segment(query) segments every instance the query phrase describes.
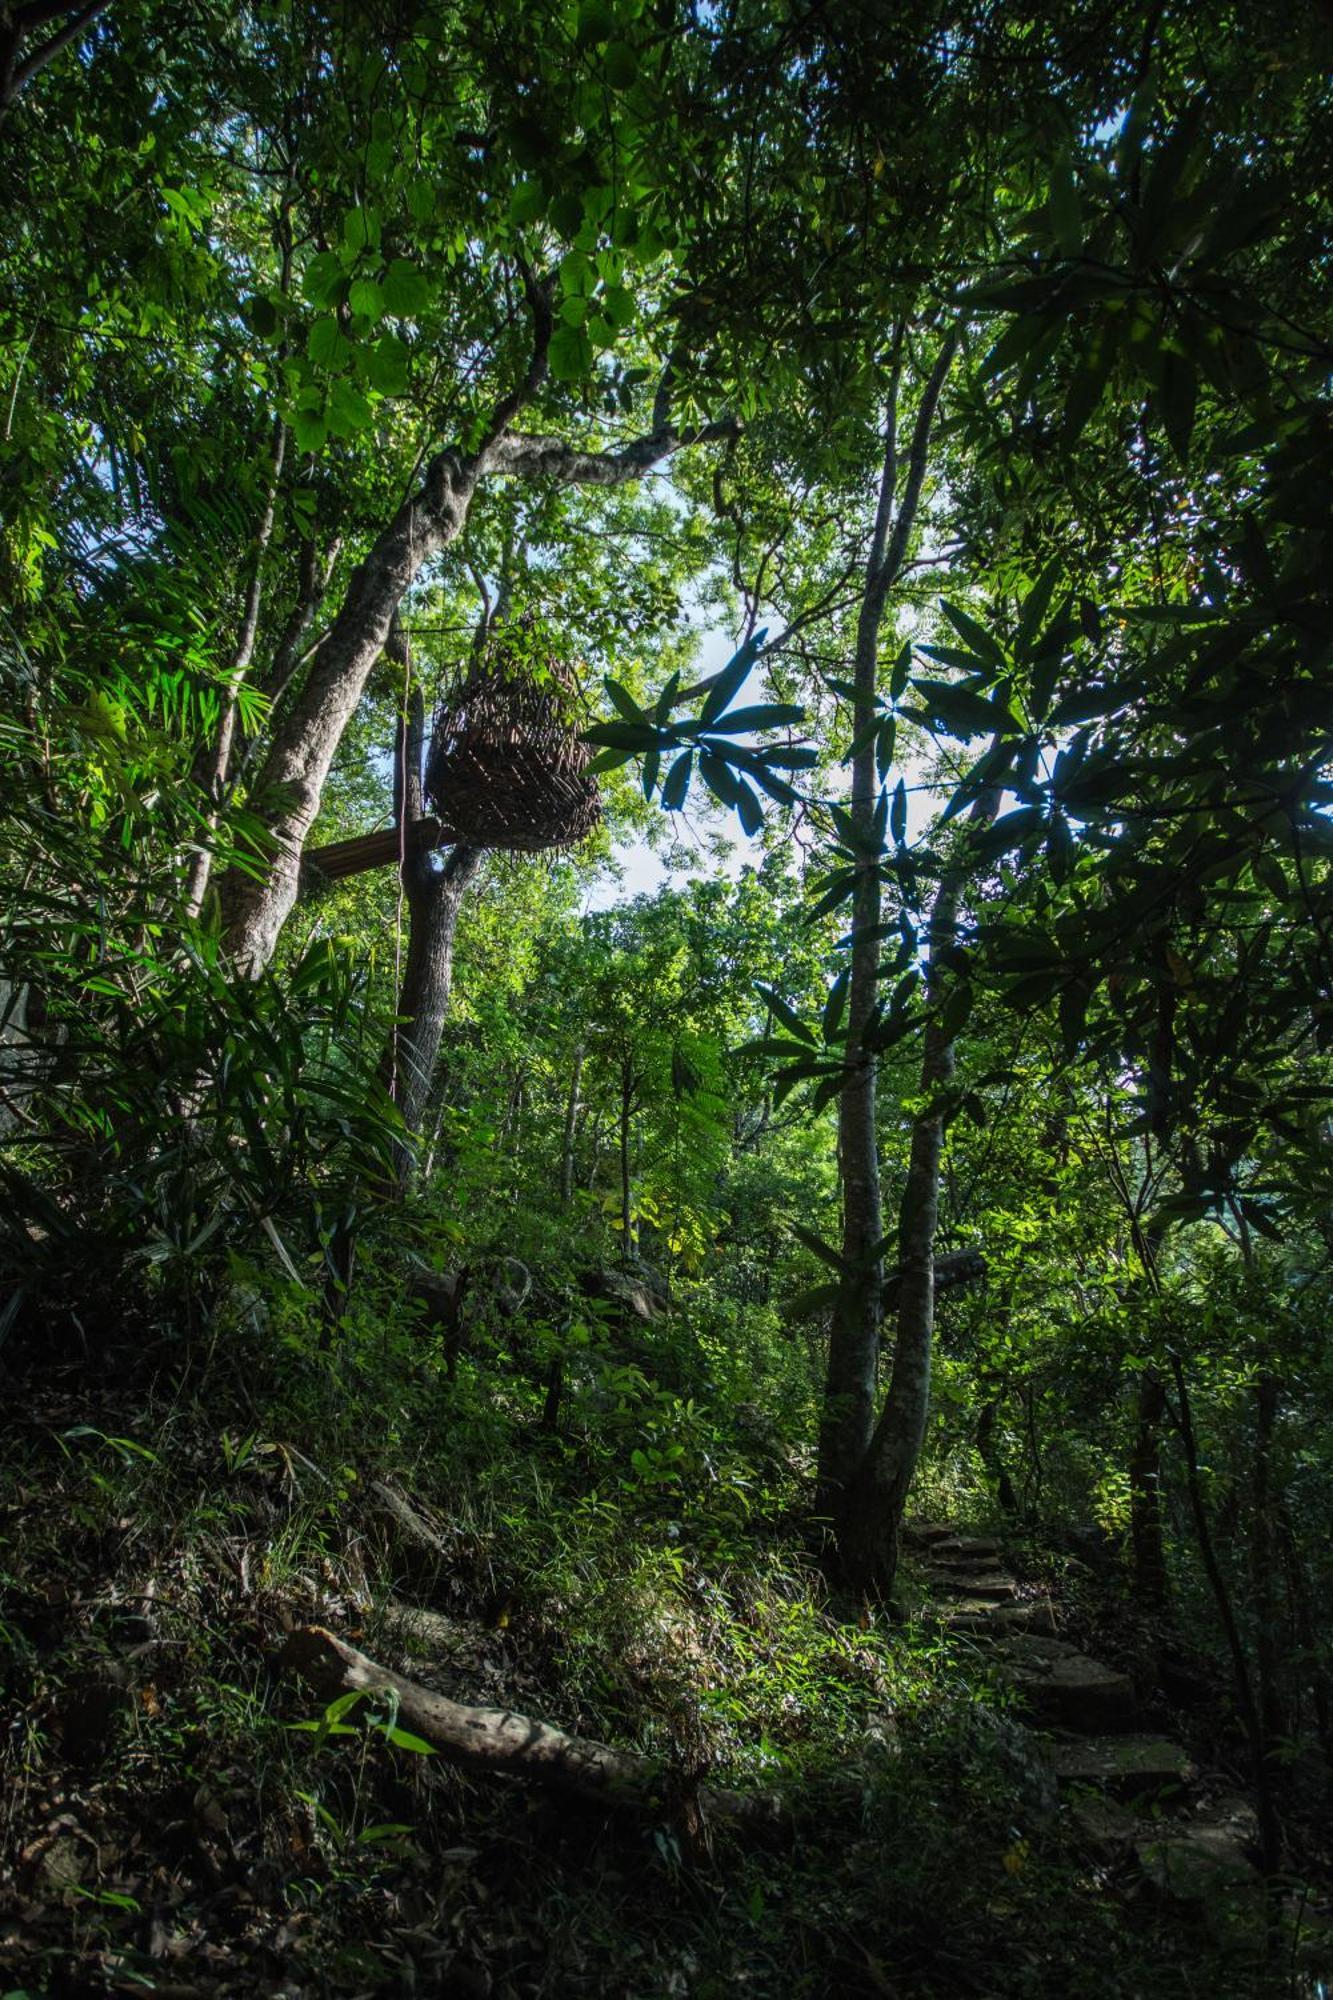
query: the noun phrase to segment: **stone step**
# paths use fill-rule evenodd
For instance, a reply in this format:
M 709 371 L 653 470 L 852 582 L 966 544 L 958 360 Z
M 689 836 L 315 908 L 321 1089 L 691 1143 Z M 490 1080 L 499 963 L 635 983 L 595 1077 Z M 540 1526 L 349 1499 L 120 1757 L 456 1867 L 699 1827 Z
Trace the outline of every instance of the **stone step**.
M 1018 1586 L 1014 1579 L 999 1572 L 992 1574 L 970 1570 L 961 1570 L 936 1573 L 927 1579 L 940 1598 L 984 1599 L 997 1604 L 1017 1599 Z
M 998 1639 L 995 1653 L 1023 1703 L 1036 1719 L 1091 1735 L 1131 1730 L 1137 1717 L 1137 1699 L 1131 1677 L 1084 1654 L 1067 1642 L 1050 1636 L 1018 1632 Z
M 1118 1798 L 1142 1798 L 1181 1789 L 1191 1781 L 1195 1770 L 1184 1748 L 1163 1737 L 1130 1734 L 1090 1736 L 1057 1740 L 1051 1743 L 1051 1758 L 1059 1784 L 1103 1790 Z
M 957 1531 L 953 1524 L 915 1521 L 903 1524 L 902 1541 L 907 1547 L 925 1547 L 943 1541 L 955 1539 Z
M 951 1606 L 940 1607 L 940 1616 L 952 1632 L 980 1641 L 997 1640 L 1010 1633 L 1029 1631 L 1054 1635 L 1057 1629 L 1056 1607 L 1048 1597 L 1012 1601 L 977 1602 L 962 1600 Z
M 928 1552 L 929 1560 L 933 1563 L 949 1560 L 972 1560 L 980 1562 L 999 1561 L 1001 1551 L 998 1543 L 991 1538 L 952 1536 L 931 1542 Z

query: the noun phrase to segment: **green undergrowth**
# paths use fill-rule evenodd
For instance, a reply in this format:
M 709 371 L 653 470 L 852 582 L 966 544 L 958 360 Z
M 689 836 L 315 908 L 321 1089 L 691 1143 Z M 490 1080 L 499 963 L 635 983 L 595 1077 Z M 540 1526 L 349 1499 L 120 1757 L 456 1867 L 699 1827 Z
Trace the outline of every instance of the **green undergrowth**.
M 9 1991 L 324 1994 L 1046 1995 L 1097 1994 L 1288 1991 L 1240 1954 L 1225 1961 L 1225 1986 L 1196 1984 L 1212 1945 L 1071 1852 L 1031 1741 L 978 1660 L 918 1626 L 835 1618 L 795 1518 L 805 1466 L 777 1418 L 717 1419 L 705 1376 L 667 1391 L 605 1341 L 586 1340 L 551 1432 L 536 1337 L 483 1339 L 450 1378 L 438 1353 L 394 1319 L 327 1330 L 292 1302 L 250 1300 L 222 1322 L 207 1371 L 162 1353 L 49 1368 L 12 1417 L 0 1488 L 6 1904 L 0 1971 Z M 380 1700 L 332 1715 L 275 1669 L 286 1630 L 312 1620 L 463 1701 L 502 1705 L 660 1758 L 661 1800 L 645 1813 L 599 1810 L 507 1780 L 464 1776 L 420 1744 Z M 786 1824 L 766 1839 L 700 1820 L 690 1801 L 703 1780 L 779 1791 Z M 429 1528 L 432 1546 L 386 1512 L 376 1482 L 388 1482 Z M 440 1614 L 430 1633 L 405 1636 L 393 1608 L 406 1603 Z

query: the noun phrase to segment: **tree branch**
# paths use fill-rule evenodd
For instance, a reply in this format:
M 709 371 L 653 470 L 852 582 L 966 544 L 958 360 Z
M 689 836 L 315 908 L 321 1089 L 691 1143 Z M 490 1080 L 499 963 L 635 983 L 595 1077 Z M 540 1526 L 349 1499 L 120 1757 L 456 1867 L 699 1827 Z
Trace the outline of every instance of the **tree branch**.
M 741 428 L 735 419 L 726 419 L 691 432 L 679 433 L 670 428 L 648 434 L 614 451 L 584 452 L 553 436 L 506 435 L 493 441 L 484 469 L 497 474 L 530 478 L 548 477 L 561 484 L 619 485 L 641 477 L 680 449 L 736 436 Z
M 81 33 L 84 28 L 110 4 L 110 0 L 90 0 L 90 4 L 79 9 L 49 40 L 14 67 L 8 93 L 11 97 Z M 20 14 L 19 25 L 26 25 Z
M 901 569 L 915 521 L 927 465 L 930 435 L 940 396 L 956 350 L 959 334 L 955 327 L 945 338 L 928 378 L 916 416 L 908 458 L 907 478 L 890 539 L 876 578 L 874 587 L 881 605 Z

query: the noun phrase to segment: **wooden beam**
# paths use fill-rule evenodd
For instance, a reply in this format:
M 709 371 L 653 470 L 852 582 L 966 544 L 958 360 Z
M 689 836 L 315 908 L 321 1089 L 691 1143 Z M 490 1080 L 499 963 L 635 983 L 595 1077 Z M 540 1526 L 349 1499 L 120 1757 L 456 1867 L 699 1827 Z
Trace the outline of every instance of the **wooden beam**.
M 419 854 L 453 844 L 454 832 L 433 816 L 410 823 L 402 832 L 395 827 L 333 843 L 308 851 L 302 856 L 302 873 L 307 885 L 339 880 L 376 868 L 398 863 L 401 857 L 413 858 Z

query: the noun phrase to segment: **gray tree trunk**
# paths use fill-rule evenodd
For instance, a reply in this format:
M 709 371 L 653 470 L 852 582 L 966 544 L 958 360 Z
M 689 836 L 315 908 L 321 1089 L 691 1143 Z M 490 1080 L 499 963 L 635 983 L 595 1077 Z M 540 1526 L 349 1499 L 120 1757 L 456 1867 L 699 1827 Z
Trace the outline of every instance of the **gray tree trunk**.
M 956 342 L 952 333 L 942 342 L 914 419 L 903 489 L 899 497 L 898 395 L 901 363 L 895 362 L 887 405 L 884 456 L 856 635 L 853 718 L 854 744 L 850 809 L 859 845 L 848 995 L 845 1081 L 838 1096 L 839 1166 L 843 1209 L 841 1251 L 844 1269 L 833 1314 L 819 1438 L 816 1512 L 836 1522 L 870 1445 L 874 1420 L 881 1321 L 882 1261 L 875 1252 L 883 1233 L 877 1143 L 877 1064 L 874 1051 L 862 1045 L 878 991 L 880 890 L 879 845 L 875 831 L 878 785 L 875 742 L 870 734 L 878 688 L 879 637 L 888 595 L 907 557 L 925 477 L 930 430 Z
M 935 1256 L 947 1098 L 956 1070 L 956 1038 L 943 1026 L 939 1007 L 949 981 L 948 962 L 957 940 L 958 914 L 967 863 L 966 850 L 944 871 L 931 913 L 926 997 L 930 1010 L 925 1030 L 920 1091 L 925 1104 L 913 1127 L 908 1172 L 899 1215 L 899 1282 L 893 1360 L 887 1397 L 867 1453 L 847 1492 L 838 1520 L 838 1549 L 843 1577 L 853 1589 L 888 1595 L 893 1586 L 902 1516 L 924 1439 L 930 1400 L 935 1309 Z M 989 785 L 972 807 L 968 824 L 974 828 L 989 825 L 999 805 L 999 787 Z
M 401 867 L 409 921 L 409 944 L 397 1000 L 397 1020 L 386 1055 L 387 1082 L 407 1128 L 414 1137 L 420 1133 L 427 1108 L 452 986 L 453 944 L 462 901 L 481 864 L 484 850 L 459 844 L 440 862 L 432 851 L 412 852 L 403 845 Z M 407 640 L 396 625 L 389 635 L 388 649 L 402 664 L 410 680 L 396 748 L 394 814 L 401 839 L 421 815 L 425 718 L 421 690 L 410 685 L 411 666 Z M 404 1146 L 396 1160 L 400 1182 L 411 1177 L 414 1153 Z
M 575 1149 L 581 1103 L 581 1086 L 585 1052 L 584 1045 L 580 1042 L 575 1049 L 563 1132 L 560 1183 L 560 1204 L 562 1211 L 568 1211 L 572 1205 L 574 1185 Z

